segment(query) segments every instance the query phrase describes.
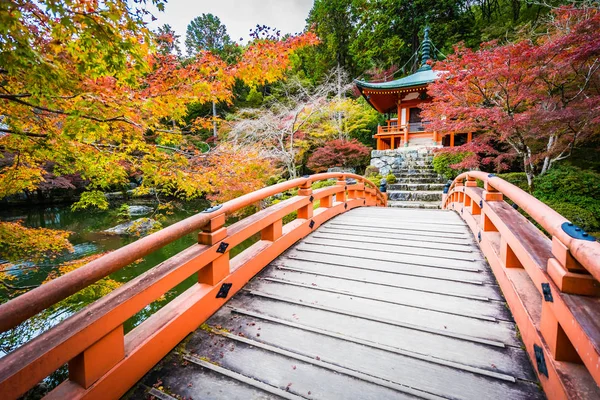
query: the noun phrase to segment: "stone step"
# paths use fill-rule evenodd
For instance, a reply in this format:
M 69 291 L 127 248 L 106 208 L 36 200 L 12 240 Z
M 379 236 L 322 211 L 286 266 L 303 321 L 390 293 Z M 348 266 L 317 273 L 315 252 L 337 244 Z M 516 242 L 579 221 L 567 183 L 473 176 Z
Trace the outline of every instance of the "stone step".
M 391 190 L 387 192 L 389 200 L 398 201 L 437 201 L 441 202 L 442 198 L 442 191 L 403 191 Z
M 389 184 L 388 186 L 388 190 L 393 191 L 442 191 L 446 183 L 417 183 L 399 182 L 401 183 Z
M 396 160 L 393 165 L 400 165 L 398 166 L 407 165 L 417 165 L 421 167 L 429 167 L 433 165 L 433 161 L 425 158 L 421 160 L 405 160 L 399 161 L 401 160 Z
M 399 180 L 409 179 L 416 178 L 426 178 L 434 180 L 439 179 L 441 179 L 439 175 L 435 173 L 421 172 L 415 172 L 413 173 L 394 173 L 398 181 Z
M 432 202 L 428 202 L 422 201 L 423 202 L 407 201 L 388 201 L 388 207 L 398 208 L 421 209 L 440 209 L 441 202 L 436 201 Z
M 408 167 L 400 168 L 392 167 L 392 172 L 400 174 L 406 173 L 421 172 L 436 173 L 434 169 L 433 168 L 425 167 Z
M 412 178 L 397 179 L 396 183 L 393 184 L 440 184 L 444 185 L 448 182 L 442 177 L 438 178 L 424 177 L 425 178 L 417 177 L 410 177 Z M 392 190 L 391 187 L 390 190 Z

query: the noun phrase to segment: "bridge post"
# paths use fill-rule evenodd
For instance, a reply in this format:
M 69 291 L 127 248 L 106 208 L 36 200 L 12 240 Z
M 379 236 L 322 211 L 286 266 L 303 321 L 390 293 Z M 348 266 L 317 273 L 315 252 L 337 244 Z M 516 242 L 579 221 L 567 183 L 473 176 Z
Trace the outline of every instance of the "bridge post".
M 313 216 L 313 200 L 309 204 L 298 209 L 297 218 L 302 219 L 311 219 Z M 312 196 L 312 190 L 311 183 L 307 182 L 299 188 L 298 193 L 299 196 Z
M 74 358 L 68 362 L 69 380 L 74 382 L 87 389 L 114 366 L 125 357 L 124 342 L 124 335 L 123 324 L 112 331 Z
M 198 271 L 198 282 L 201 283 L 211 285 L 215 285 L 229 274 L 229 251 L 226 251 Z M 224 227 L 225 221 L 225 213 L 213 218 L 204 226 L 202 231 L 199 235 L 199 243 L 202 244 L 212 246 L 227 237 L 227 228 Z
M 364 198 L 364 189 L 365 187 L 363 182 L 358 182 L 354 185 L 354 190 L 350 191 L 349 192 L 349 197 L 353 199 L 360 199 Z
M 329 208 L 331 207 L 333 202 L 333 198 L 332 195 L 328 195 L 321 198 L 320 201 L 319 206 L 323 208 Z
M 505 268 L 524 268 L 521 262 L 516 255 L 504 237 L 501 237 L 500 248 L 500 255 L 501 261 Z
M 278 240 L 282 236 L 283 230 L 282 232 L 283 223 L 282 219 L 280 219 L 265 228 L 261 232 L 261 240 L 274 241 Z
M 564 361 L 578 363 L 583 363 L 575 348 L 569 339 L 567 335 L 555 316 L 551 306 L 545 301 L 543 300 L 540 326 L 540 330 L 548 346 L 553 357 L 557 361 Z
M 345 192 L 347 185 L 344 174 L 337 180 L 336 185 L 344 187 L 344 191 L 340 192 L 336 194 L 336 201 L 341 202 L 345 202 L 346 200 L 346 192 Z
M 499 192 L 486 181 L 484 184 L 484 190 L 482 193 L 482 197 L 483 201 L 503 201 L 503 194 Z M 481 211 L 481 224 L 483 232 L 497 232 L 498 230 L 486 214 L 485 209 Z
M 464 183 L 465 189 L 463 203 L 463 207 L 472 207 L 473 202 L 471 197 L 466 193 L 467 188 L 473 187 L 477 187 L 477 183 L 475 179 L 469 176 L 467 176 L 467 178 L 465 182 Z
M 462 187 L 464 191 L 464 180 L 457 177 L 455 185 L 458 191 Z M 460 191 L 455 193 L 457 193 L 457 195 L 456 202 L 461 203 L 463 203 L 464 196 L 464 192 Z
M 367 206 L 375 206 L 377 201 L 376 202 L 376 198 L 375 189 L 371 188 L 365 188 L 365 202 Z
M 571 254 L 568 247 L 553 235 L 552 240 L 552 254 L 555 258 L 549 258 L 547 266 L 547 271 L 551 278 L 561 291 L 565 293 L 592 296 L 600 296 L 600 284 Z

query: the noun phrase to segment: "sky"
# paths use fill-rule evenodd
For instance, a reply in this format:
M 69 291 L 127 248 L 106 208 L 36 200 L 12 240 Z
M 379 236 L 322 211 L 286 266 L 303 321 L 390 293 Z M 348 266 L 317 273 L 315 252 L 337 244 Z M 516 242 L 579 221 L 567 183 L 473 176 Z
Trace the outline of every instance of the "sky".
M 305 21 L 313 4 L 314 0 L 168 0 L 164 12 L 152 11 L 157 20 L 148 25 L 153 30 L 164 24 L 169 24 L 180 37 L 182 49 L 185 53 L 185 35 L 187 26 L 192 19 L 204 13 L 210 13 L 218 17 L 227 28 L 228 33 L 232 40 L 239 42 L 240 38 L 244 39 L 243 44 L 249 40 L 249 30 L 258 24 L 273 27 L 281 30 L 281 34 L 303 32 L 305 25 Z

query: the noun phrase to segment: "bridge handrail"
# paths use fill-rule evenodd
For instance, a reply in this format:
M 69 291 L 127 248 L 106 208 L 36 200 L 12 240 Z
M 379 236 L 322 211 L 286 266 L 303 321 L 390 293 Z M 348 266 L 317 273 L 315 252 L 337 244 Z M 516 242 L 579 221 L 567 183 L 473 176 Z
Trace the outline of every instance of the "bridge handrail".
M 595 240 L 551 208 L 516 186 L 492 174 L 479 171 L 461 173 L 452 183 L 442 198 L 442 208 L 455 210 L 467 224 L 475 236 L 484 255 L 491 267 L 514 317 L 531 360 L 537 367 L 538 376 L 545 390 L 558 398 L 568 398 L 578 386 L 583 393 L 588 387 L 600 385 L 600 327 L 597 323 L 600 313 L 598 308 L 600 293 L 600 243 Z M 504 201 L 506 197 L 526 213 L 552 237 L 550 239 L 515 208 Z M 483 188 L 478 187 L 477 181 L 483 181 Z M 579 367 L 582 362 L 586 368 Z
M 460 174 L 452 183 L 449 190 L 452 190 L 456 185 L 470 179 L 477 179 L 482 181 L 490 187 L 506 196 L 522 209 L 551 235 L 567 246 L 570 253 L 596 280 L 600 281 L 600 243 L 575 239 L 565 232 L 562 227 L 564 223 L 571 222 L 550 207 L 518 187 L 506 181 L 495 175 L 480 171 L 471 171 Z
M 0 366 L 0 392 L 11 398 L 19 396 L 53 371 L 68 362 L 70 379 L 52 392 L 51 397 L 68 398 L 97 390 L 109 397 L 108 390 L 118 397 L 127 390 L 126 383 L 132 384 L 172 348 L 164 350 L 165 342 L 175 345 L 217 309 L 250 278 L 275 257 L 327 219 L 356 207 L 386 205 L 387 200 L 375 184 L 358 175 L 346 173 L 324 173 L 296 179 L 261 189 L 227 202 L 217 209 L 207 210 L 121 248 L 18 297 L 0 306 L 0 319 L 3 329 L 10 328 L 92 283 L 183 236 L 201 229 L 199 242 L 135 278 L 4 357 Z M 196 272 L 199 283 L 180 295 L 125 336 L 122 323 Z M 274 195 L 298 187 L 298 195 L 269 207 L 226 227 L 225 216 Z M 260 231 L 260 241 L 230 260 L 229 250 Z M 337 178 L 336 186 L 312 190 L 312 182 Z M 225 281 L 234 283 L 234 288 L 220 300 L 218 293 Z M 296 210 L 299 218 L 283 226 L 283 217 Z M 313 212 L 314 200 L 320 200 L 319 208 Z M 353 178 L 358 183 L 347 183 L 346 178 Z M 163 347 L 151 345 L 154 339 Z M 168 328 L 172 323 L 178 328 Z
M 339 178 L 352 178 L 369 185 L 376 189 L 377 197 L 383 202 L 384 197 L 375 184 L 361 176 L 348 173 L 323 173 L 287 181 L 260 189 L 224 203 L 220 209 L 208 213 L 202 212 L 183 220 L 116 250 L 91 262 L 86 265 L 19 296 L 11 301 L 0 305 L 0 332 L 6 331 L 49 307 L 97 281 L 117 271 L 139 259 L 190 233 L 199 230 L 212 219 L 222 214 L 228 215 L 273 195 L 311 183 L 323 180 Z

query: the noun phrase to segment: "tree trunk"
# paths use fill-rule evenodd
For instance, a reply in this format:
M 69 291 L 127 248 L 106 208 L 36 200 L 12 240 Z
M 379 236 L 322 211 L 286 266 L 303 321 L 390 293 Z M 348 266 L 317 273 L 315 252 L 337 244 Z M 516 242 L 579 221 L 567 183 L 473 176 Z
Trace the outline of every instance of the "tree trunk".
M 214 100 L 212 103 L 213 127 L 213 135 L 216 139 L 217 135 L 217 122 L 216 120 L 217 116 L 216 107 L 216 103 Z
M 341 100 L 341 85 L 342 87 L 341 78 L 342 80 L 341 73 L 341 68 L 339 63 L 338 63 L 336 72 L 337 74 L 337 98 L 339 103 Z M 341 112 L 337 110 L 336 114 L 336 118 L 338 133 L 338 137 L 343 140 L 342 123 L 342 119 Z
M 525 146 L 526 150 L 524 158 L 524 171 L 526 175 L 529 189 L 529 192 L 532 193 L 533 191 L 533 180 L 535 176 L 534 170 L 531 161 L 531 150 L 529 147 Z
M 549 154 L 554 144 L 554 135 L 551 135 L 548 140 L 548 142 L 546 148 L 547 154 L 544 158 L 544 160 L 542 168 L 540 174 L 543 174 L 547 172 L 547 171 L 550 167 L 550 156 Z

